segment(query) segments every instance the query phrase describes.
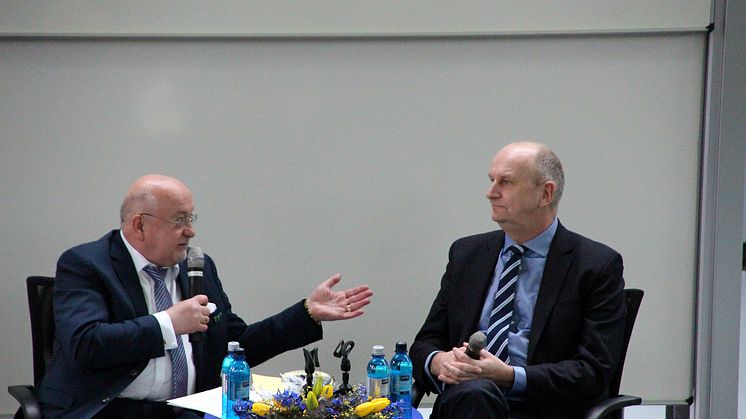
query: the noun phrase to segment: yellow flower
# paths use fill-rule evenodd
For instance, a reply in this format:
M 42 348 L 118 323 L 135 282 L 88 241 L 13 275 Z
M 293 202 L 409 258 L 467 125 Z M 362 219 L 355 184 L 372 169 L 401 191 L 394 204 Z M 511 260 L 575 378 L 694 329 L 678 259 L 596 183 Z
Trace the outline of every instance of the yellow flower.
M 252 412 L 258 415 L 259 416 L 263 417 L 269 413 L 270 407 L 268 404 L 258 402 L 253 404 L 252 408 Z
M 383 397 L 381 398 L 377 398 L 359 405 L 355 409 L 356 415 L 360 417 L 364 417 L 370 414 L 379 412 L 387 407 L 390 403 L 388 398 Z
M 384 409 L 390 404 L 390 400 L 387 398 L 378 398 L 371 401 L 372 404 L 373 402 L 373 407 L 372 412 L 374 413 L 379 412 Z
M 325 385 L 322 390 L 321 393 L 322 396 L 327 399 L 331 399 L 333 395 L 333 386 L 331 385 Z
M 374 407 L 374 406 L 372 402 L 365 402 L 355 407 L 355 412 L 357 416 L 362 417 L 366 416 L 372 412 Z

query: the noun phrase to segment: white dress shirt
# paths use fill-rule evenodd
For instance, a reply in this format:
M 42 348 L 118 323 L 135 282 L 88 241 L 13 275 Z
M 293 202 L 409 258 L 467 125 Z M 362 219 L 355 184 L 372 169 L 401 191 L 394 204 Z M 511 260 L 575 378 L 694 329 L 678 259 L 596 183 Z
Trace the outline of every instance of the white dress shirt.
M 176 336 L 171 319 L 165 311 L 155 312 L 156 308 L 153 281 L 143 268 L 152 264 L 133 247 L 129 243 L 120 231 L 121 236 L 133 260 L 145 298 L 148 310 L 158 321 L 161 329 L 165 350 L 177 348 L 177 338 L 182 340 L 187 361 L 188 373 L 188 394 L 193 394 L 195 390 L 195 369 L 192 354 L 192 348 L 187 335 Z M 170 356 L 166 352 L 164 357 L 150 359 L 147 366 L 137 378 L 127 387 L 123 390 L 119 397 L 134 399 L 144 399 L 158 401 L 164 401 L 172 398 L 172 366 Z M 168 267 L 165 283 L 174 304 L 181 301 L 181 292 L 176 280 L 179 273 L 179 264 Z

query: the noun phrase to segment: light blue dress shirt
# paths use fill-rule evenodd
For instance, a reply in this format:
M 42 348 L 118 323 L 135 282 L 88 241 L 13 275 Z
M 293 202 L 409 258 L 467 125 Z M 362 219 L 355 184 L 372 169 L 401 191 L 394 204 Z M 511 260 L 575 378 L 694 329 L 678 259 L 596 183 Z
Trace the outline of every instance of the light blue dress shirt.
M 556 217 L 551 225 L 544 231 L 534 238 L 523 244 L 526 249 L 522 258 L 515 291 L 512 327 L 508 334 L 508 349 L 510 357 L 510 364 L 514 369 L 515 376 L 514 383 L 508 394 L 512 397 L 517 397 L 524 393 L 526 388 L 526 374 L 524 368 L 527 364 L 527 353 L 534 309 L 539 291 L 549 249 L 557 228 L 558 222 Z M 509 258 L 508 248 L 517 243 L 506 234 L 504 244 L 494 272 L 491 284 L 485 300 L 478 325 L 478 329 L 486 333 L 490 320 L 490 315 L 499 283 L 499 278 Z

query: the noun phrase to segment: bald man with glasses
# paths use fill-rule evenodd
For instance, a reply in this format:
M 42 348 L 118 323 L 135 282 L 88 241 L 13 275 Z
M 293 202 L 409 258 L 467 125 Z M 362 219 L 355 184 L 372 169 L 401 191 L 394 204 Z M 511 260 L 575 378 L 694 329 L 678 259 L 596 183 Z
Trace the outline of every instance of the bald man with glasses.
M 189 298 L 186 258 L 190 241 L 196 234 L 194 224 L 197 219 L 190 189 L 176 178 L 153 174 L 138 178 L 127 192 L 120 209 L 121 229 L 111 231 L 98 240 L 71 248 L 62 254 L 57 265 L 54 296 L 56 339 L 55 351 L 38 393 L 45 418 L 198 418 L 199 413 L 171 408 L 165 400 L 220 386 L 220 366 L 229 341 L 238 341 L 246 351 L 248 364 L 255 366 L 285 351 L 301 347 L 322 338 L 322 322 L 349 319 L 362 315 L 361 309 L 369 303 L 373 292 L 365 285 L 339 291 L 331 289 L 342 279 L 338 273 L 318 285 L 309 296 L 279 313 L 249 326 L 231 310 L 231 304 L 223 289 L 212 259 L 205 254 L 203 293 Z M 203 331 L 202 341 L 194 346 L 189 342 L 188 334 Z

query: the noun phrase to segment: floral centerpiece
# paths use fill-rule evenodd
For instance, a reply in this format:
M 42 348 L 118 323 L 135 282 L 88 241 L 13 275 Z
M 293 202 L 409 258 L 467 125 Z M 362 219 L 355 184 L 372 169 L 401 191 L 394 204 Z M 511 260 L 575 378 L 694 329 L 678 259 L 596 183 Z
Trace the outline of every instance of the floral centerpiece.
M 402 412 L 402 407 L 397 403 L 391 404 L 387 398 L 368 399 L 367 390 L 364 386 L 353 387 L 351 391 L 335 395 L 332 385 L 323 385 L 321 378 L 316 374 L 314 385 L 305 390 L 305 395 L 289 390 L 279 391 L 269 399 L 256 402 L 246 401 L 237 401 L 233 408 L 240 419 L 255 419 L 260 418 L 283 419 L 388 419 L 397 418 Z

